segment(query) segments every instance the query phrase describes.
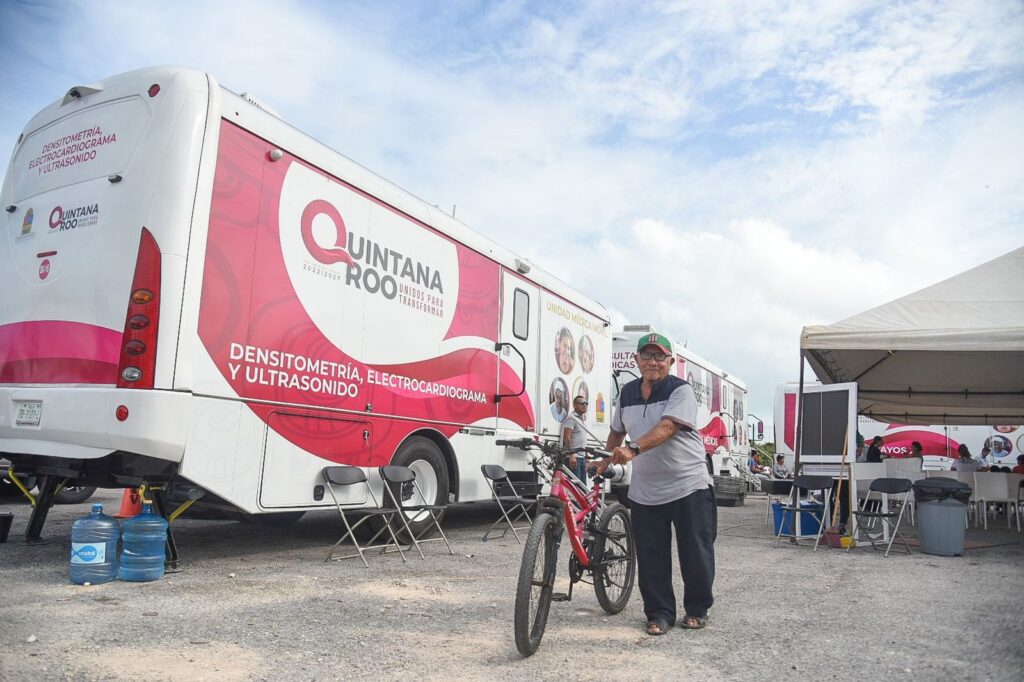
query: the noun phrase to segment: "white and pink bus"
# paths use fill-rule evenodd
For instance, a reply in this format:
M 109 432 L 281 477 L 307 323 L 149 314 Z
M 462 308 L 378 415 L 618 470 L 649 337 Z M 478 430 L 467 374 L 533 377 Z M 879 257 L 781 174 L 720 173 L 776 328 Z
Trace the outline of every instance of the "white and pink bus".
M 329 506 L 319 473 L 337 462 L 369 469 L 396 462 L 414 468 L 430 502 L 472 501 L 489 497 L 479 465 L 496 463 L 525 478 L 529 467 L 521 450 L 496 447 L 495 439 L 538 435 L 556 437 L 569 391 L 587 391 L 595 405 L 609 400 L 611 337 L 603 306 L 457 221 L 285 123 L 253 99 L 234 94 L 205 73 L 177 68 L 148 68 L 72 88 L 33 118 L 18 139 L 2 190 L 6 234 L 0 283 L 0 456 L 10 459 L 15 472 L 111 487 L 148 483 L 205 494 L 205 499 L 248 514 L 299 512 Z M 607 430 L 607 413 L 591 411 L 590 427 Z

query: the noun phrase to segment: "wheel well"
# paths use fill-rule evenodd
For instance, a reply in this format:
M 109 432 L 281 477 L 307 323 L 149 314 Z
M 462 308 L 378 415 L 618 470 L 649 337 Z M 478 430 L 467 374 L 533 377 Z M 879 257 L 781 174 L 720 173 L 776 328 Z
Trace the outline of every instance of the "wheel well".
M 424 437 L 432 441 L 440 450 L 446 466 L 449 480 L 449 495 L 454 494 L 457 501 L 459 497 L 460 482 L 458 465 L 453 448 L 449 440 L 441 433 L 432 429 L 422 429 L 409 434 L 406 439 L 418 436 Z

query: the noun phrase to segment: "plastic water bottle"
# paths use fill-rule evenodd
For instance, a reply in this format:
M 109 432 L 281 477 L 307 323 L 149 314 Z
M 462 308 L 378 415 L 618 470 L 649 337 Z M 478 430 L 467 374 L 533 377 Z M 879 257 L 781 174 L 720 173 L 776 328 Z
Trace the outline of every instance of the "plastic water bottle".
M 118 578 L 127 581 L 139 582 L 159 579 L 165 573 L 165 548 L 168 525 L 167 521 L 153 512 L 151 503 L 145 502 L 141 513 L 124 521 L 122 554 Z
M 118 568 L 117 548 L 120 535 L 120 527 L 117 521 L 111 517 L 103 514 L 101 504 L 93 504 L 91 513 L 76 520 L 72 526 L 71 550 L 69 570 L 70 582 L 74 584 L 97 584 L 109 582 L 115 578 Z

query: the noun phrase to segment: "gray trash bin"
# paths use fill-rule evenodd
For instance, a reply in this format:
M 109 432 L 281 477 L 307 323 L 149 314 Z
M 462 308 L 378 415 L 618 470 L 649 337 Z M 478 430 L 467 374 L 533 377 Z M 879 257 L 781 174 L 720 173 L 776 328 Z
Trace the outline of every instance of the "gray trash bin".
M 919 511 L 918 515 L 920 526 L 920 550 L 924 553 L 943 556 L 961 556 L 964 552 L 968 502 L 972 492 L 970 486 L 956 479 L 943 477 L 931 477 L 914 482 L 914 492 Z

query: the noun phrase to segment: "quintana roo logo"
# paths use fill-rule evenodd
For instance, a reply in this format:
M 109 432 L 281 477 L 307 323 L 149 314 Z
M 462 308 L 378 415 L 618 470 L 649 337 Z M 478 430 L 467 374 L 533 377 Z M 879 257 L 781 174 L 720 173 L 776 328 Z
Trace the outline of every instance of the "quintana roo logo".
M 324 264 L 344 263 L 351 266 L 353 261 L 346 249 L 347 241 L 347 230 L 344 221 L 336 208 L 325 200 L 318 199 L 310 202 L 303 211 L 301 218 L 301 233 L 304 244 L 311 256 L 316 260 Z M 317 243 L 313 234 L 313 220 L 321 214 L 326 215 L 333 223 L 335 229 L 334 246 L 330 248 L 324 248 Z

